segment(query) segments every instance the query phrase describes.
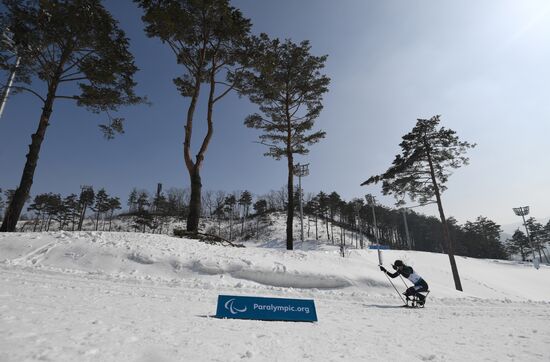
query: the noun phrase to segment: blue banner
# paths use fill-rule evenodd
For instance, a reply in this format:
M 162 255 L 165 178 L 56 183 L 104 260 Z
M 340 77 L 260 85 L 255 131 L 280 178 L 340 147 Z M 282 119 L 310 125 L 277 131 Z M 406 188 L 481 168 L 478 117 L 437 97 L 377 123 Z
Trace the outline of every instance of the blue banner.
M 317 321 L 315 305 L 313 300 L 274 298 L 235 296 L 219 295 L 218 298 L 216 317 L 221 318 L 253 319 L 258 320 L 291 321 L 302 321 L 313 322 Z
M 377 250 L 375 249 L 386 250 L 390 250 L 390 246 L 386 245 L 378 245 L 380 246 L 374 245 L 370 245 L 369 244 L 368 249 L 373 249 Z

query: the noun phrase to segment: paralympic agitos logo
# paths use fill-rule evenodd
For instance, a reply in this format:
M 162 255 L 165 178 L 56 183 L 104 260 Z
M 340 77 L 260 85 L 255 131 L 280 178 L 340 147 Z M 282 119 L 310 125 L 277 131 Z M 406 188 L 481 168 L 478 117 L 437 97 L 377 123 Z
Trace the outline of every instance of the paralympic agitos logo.
M 245 306 L 244 308 L 240 309 L 234 306 L 235 298 L 231 298 L 233 299 L 229 299 L 224 305 L 226 309 L 230 311 L 230 313 L 234 315 L 234 314 L 246 312 L 247 311 L 247 307 Z

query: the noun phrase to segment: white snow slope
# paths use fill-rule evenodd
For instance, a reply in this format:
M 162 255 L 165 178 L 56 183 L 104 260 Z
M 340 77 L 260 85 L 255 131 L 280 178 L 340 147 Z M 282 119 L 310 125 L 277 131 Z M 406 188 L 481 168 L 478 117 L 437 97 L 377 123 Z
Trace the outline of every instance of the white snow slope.
M 293 252 L 274 247 L 283 243 L 249 243 L 245 249 L 206 245 L 196 241 L 152 234 L 89 232 L 49 232 L 0 234 L 0 361 L 368 361 L 550 361 L 550 267 L 543 265 L 539 271 L 527 264 L 456 257 L 465 293 L 455 291 L 447 255 L 402 251 L 383 251 L 386 267 L 397 257 L 412 266 L 430 285 L 431 292 L 425 309 L 404 309 L 397 294 L 378 267 L 377 252 L 372 250 L 353 250 L 343 259 L 335 247 L 310 240 Z M 315 323 L 273 322 L 214 318 L 218 294 L 315 299 L 319 321 Z M 393 280 L 401 292 L 406 288 L 399 278 Z

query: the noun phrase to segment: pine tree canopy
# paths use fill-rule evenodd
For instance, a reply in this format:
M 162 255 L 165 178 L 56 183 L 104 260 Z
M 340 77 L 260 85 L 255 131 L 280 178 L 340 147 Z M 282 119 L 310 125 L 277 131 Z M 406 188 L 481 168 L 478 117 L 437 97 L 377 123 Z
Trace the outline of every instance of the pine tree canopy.
M 268 146 L 269 150 L 265 155 L 280 159 L 290 153 L 304 155 L 310 151 L 305 146 L 314 144 L 326 136 L 324 131 L 306 133 L 313 128 L 315 120 L 319 115 L 323 107 L 321 102 L 323 94 L 327 92 L 330 79 L 320 73 L 328 56 L 314 56 L 310 54 L 311 47 L 308 41 L 304 41 L 299 44 L 295 44 L 289 40 L 282 42 L 278 39 L 270 40 L 266 34 L 261 34 L 255 41 L 254 49 L 256 49 L 250 70 L 245 73 L 242 82 L 239 86 L 242 93 L 247 94 L 252 102 L 258 104 L 263 115 L 257 113 L 246 117 L 245 126 L 265 131 L 260 137 L 261 143 Z
M 220 72 L 225 71 L 229 83 L 239 76 L 239 70 L 230 68 L 244 62 L 248 41 L 248 36 L 251 26 L 250 20 L 243 17 L 239 10 L 230 6 L 228 0 L 134 0 L 146 11 L 142 19 L 146 23 L 145 32 L 150 37 L 158 37 L 163 42 L 168 44 L 176 56 L 178 64 L 184 65 L 185 73 L 173 81 L 183 97 L 192 97 L 197 90 L 197 83 L 208 82 Z M 227 93 L 223 92 L 214 99 L 214 103 Z M 219 84 L 228 84 L 219 80 Z M 230 84 L 229 88 L 234 89 Z
M 248 191 L 245 190 L 241 195 L 238 202 L 239 202 L 240 205 L 244 205 L 247 206 L 251 204 L 252 202 L 252 194 Z
M 0 22 L 4 27 L 4 31 L 11 36 L 11 42 L 0 42 L 0 68 L 8 70 L 14 67 L 13 57 L 17 56 L 21 59 L 15 78 L 14 91 L 27 91 L 35 95 L 45 103 L 47 98 L 76 100 L 78 106 L 82 106 L 95 113 L 107 112 L 110 122 L 102 128 L 108 138 L 112 138 L 115 132 L 122 133 L 122 118 L 112 118 L 108 112 L 117 110 L 119 106 L 141 103 L 144 99 L 135 95 L 134 90 L 135 84 L 133 77 L 137 70 L 125 34 L 99 0 L 59 0 L 39 1 L 3 0 L 4 9 L 0 16 Z M 41 94 L 41 87 L 30 88 L 33 82 L 39 79 L 48 85 L 48 96 Z M 68 83 L 77 85 L 60 87 Z
M 434 175 L 440 191 L 446 190 L 445 184 L 452 173 L 451 170 L 468 164 L 469 159 L 464 155 L 468 149 L 477 146 L 464 141 L 460 141 L 455 131 L 443 127 L 439 128 L 440 116 L 435 116 L 429 119 L 418 119 L 415 127 L 409 133 L 402 137 L 400 145 L 402 153 L 396 155 L 391 167 L 385 173 L 371 177 L 360 185 L 382 182 L 382 192 L 386 195 L 391 194 L 401 201 L 407 194 L 413 201 L 418 200 L 422 205 L 431 202 L 435 194 L 435 189 L 430 168 L 430 160 L 433 166 Z

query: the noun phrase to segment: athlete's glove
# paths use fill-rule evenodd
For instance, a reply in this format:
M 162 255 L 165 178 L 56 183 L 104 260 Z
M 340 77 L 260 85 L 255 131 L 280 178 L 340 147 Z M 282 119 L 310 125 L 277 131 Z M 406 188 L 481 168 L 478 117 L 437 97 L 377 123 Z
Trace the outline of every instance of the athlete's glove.
M 380 266 L 380 269 L 381 271 L 386 273 L 387 272 L 386 269 L 382 266 Z

